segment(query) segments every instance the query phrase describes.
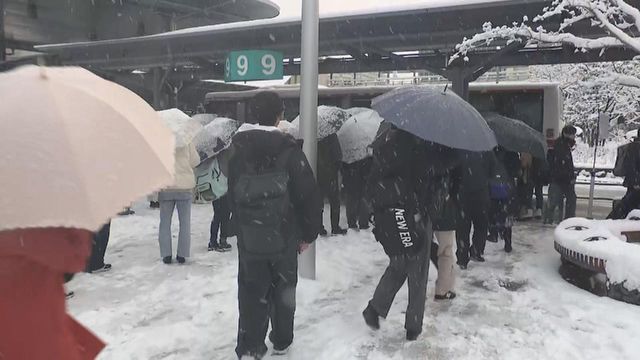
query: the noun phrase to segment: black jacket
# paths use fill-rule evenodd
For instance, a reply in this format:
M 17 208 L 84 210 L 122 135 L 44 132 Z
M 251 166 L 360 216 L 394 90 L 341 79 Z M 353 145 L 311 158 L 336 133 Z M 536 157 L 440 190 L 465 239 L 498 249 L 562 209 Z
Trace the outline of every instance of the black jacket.
M 572 155 L 573 142 L 569 139 L 562 136 L 555 141 L 553 150 L 550 150 L 551 154 L 550 159 L 550 176 L 551 182 L 560 183 L 569 183 L 575 179 L 575 170 Z
M 417 209 L 416 190 L 419 164 L 426 164 L 426 149 L 423 141 L 404 131 L 393 128 L 386 131 L 374 144 L 374 154 L 369 177 L 367 183 L 367 193 L 374 210 L 400 205 L 410 208 Z
M 494 167 L 493 152 L 465 152 L 461 159 L 461 164 L 453 176 L 457 177 L 460 184 L 460 194 L 461 198 L 465 198 L 465 194 L 480 193 L 484 193 L 488 194 L 489 188 L 489 179 L 494 175 Z
M 372 163 L 373 162 L 372 158 L 366 158 L 349 164 L 345 163 L 342 164 L 342 180 L 345 190 L 349 192 L 354 191 L 360 191 L 364 188 L 366 184 L 366 180 L 370 172 Z
M 626 150 L 625 163 L 624 161 L 625 172 L 625 176 L 623 184 L 626 187 L 631 188 L 635 186 L 640 186 L 640 139 L 636 138 L 633 142 L 629 144 Z
M 233 213 L 234 207 L 233 189 L 245 168 L 245 164 L 241 163 L 242 159 L 248 159 L 259 163 L 269 158 L 276 158 L 288 149 L 289 155 L 286 165 L 289 176 L 289 198 L 291 203 L 286 217 L 283 226 L 287 238 L 296 241 L 289 241 L 289 244 L 303 243 L 311 243 L 317 238 L 320 227 L 322 204 L 318 188 L 312 171 L 305 156 L 300 149 L 293 137 L 277 131 L 251 130 L 238 133 L 233 137 L 232 145 L 229 150 L 228 178 L 230 207 Z
M 322 183 L 336 179 L 338 176 L 342 160 L 342 153 L 339 141 L 336 133 L 318 141 L 317 152 L 317 159 L 318 181 Z

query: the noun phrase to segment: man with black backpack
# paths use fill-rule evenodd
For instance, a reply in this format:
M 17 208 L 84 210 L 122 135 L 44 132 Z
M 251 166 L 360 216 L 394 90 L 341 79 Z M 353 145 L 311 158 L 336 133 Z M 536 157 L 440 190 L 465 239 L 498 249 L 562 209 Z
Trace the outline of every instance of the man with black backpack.
M 623 185 L 628 189 L 623 198 L 617 203 L 612 211 L 607 217 L 607 219 L 624 219 L 630 211 L 640 206 L 640 139 L 636 136 L 633 142 L 622 146 L 618 150 L 616 162 L 614 170 L 614 175 L 619 176 L 624 176 L 624 180 Z
M 228 175 L 228 198 L 238 238 L 239 268 L 238 277 L 239 325 L 236 352 L 239 357 L 261 359 L 266 353 L 265 337 L 270 320 L 272 330 L 269 336 L 275 354 L 284 354 L 292 343 L 295 307 L 295 293 L 297 282 L 297 254 L 305 250 L 317 237 L 320 227 L 322 204 L 314 176 L 305 156 L 294 139 L 278 130 L 276 126 L 283 116 L 283 102 L 274 92 L 261 92 L 254 97 L 250 104 L 251 117 L 256 124 L 243 124 L 233 138 L 229 156 Z
M 431 225 L 428 219 L 426 207 L 420 200 L 418 190 L 425 186 L 421 176 L 422 170 L 417 164 L 427 166 L 426 143 L 422 140 L 405 131 L 393 127 L 380 135 L 373 145 L 374 151 L 373 165 L 367 186 L 367 192 L 373 205 L 375 225 L 374 234 L 377 241 L 381 243 L 385 252 L 389 256 L 390 262 L 363 314 L 364 320 L 369 327 L 375 330 L 380 328 L 379 317 L 386 318 L 396 294 L 406 281 L 409 289 L 409 296 L 405 320 L 406 340 L 413 341 L 417 339 L 422 330 L 429 265 L 429 256 L 431 240 Z

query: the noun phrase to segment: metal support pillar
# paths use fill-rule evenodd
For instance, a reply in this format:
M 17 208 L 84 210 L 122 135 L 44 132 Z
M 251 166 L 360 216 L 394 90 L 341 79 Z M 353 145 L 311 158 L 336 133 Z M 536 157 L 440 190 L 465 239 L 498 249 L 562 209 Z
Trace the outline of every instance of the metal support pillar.
M 4 16 L 5 6 L 5 0 L 0 0 L 0 62 L 6 61 L 6 46 L 5 23 L 5 19 L 4 21 L 5 15 Z
M 300 126 L 304 141 L 303 150 L 315 175 L 317 171 L 317 114 L 318 92 L 318 66 L 319 0 L 302 0 L 302 27 L 301 60 Z M 315 280 L 316 276 L 316 252 L 315 243 L 299 256 L 299 272 L 303 278 Z

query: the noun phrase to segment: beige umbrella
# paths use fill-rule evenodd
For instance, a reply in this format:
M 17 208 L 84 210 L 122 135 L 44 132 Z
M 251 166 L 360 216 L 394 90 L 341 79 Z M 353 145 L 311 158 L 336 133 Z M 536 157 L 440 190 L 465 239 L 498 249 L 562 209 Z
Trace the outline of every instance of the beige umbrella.
M 96 230 L 111 217 L 133 201 L 155 190 L 171 184 L 173 180 L 174 139 L 170 130 L 165 127 L 155 111 L 142 99 L 130 91 L 114 83 L 104 80 L 81 68 L 49 68 L 26 66 L 0 75 L 0 185 L 0 230 L 42 227 L 68 227 Z

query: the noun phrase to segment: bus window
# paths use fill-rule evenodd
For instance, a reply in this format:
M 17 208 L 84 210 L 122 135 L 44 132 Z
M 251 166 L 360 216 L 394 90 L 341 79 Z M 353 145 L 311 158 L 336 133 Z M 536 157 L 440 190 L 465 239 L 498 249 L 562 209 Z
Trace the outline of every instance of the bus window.
M 470 102 L 479 112 L 495 112 L 504 116 L 516 119 L 521 120 L 533 128 L 541 132 L 543 129 L 543 112 L 544 106 L 543 97 L 543 92 L 534 91 L 522 92 L 513 92 L 501 91 L 499 92 L 471 92 L 470 97 Z

